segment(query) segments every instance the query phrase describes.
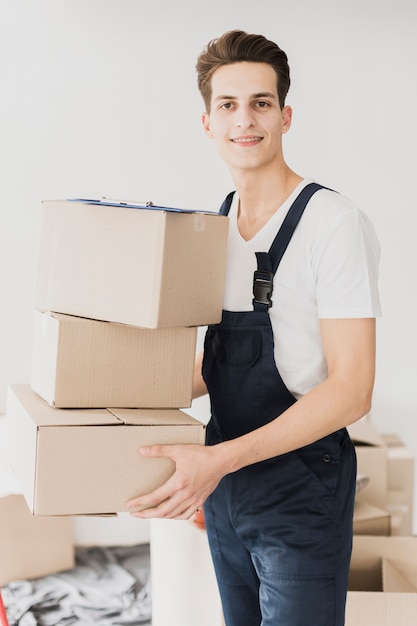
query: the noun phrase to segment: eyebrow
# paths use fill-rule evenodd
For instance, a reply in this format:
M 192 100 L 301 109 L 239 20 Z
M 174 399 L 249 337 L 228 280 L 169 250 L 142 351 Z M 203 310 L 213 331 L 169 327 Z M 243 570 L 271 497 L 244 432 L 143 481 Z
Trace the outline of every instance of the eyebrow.
M 253 99 L 264 98 L 266 97 L 278 100 L 277 95 L 271 92 L 258 92 L 260 93 L 255 93 L 251 95 L 252 100 Z M 236 96 L 228 95 L 220 95 L 215 98 L 214 99 L 215 102 L 222 100 L 236 100 L 237 98 Z

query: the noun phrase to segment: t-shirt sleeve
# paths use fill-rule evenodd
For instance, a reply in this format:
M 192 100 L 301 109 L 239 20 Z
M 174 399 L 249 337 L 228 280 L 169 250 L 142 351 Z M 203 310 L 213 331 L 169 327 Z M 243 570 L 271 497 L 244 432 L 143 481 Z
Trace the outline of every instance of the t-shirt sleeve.
M 380 317 L 381 309 L 378 288 L 378 273 L 380 253 L 380 247 L 372 224 L 366 215 L 358 209 L 353 208 L 337 215 L 319 239 L 312 256 L 313 268 L 315 275 L 318 313 L 320 318 L 347 318 Z

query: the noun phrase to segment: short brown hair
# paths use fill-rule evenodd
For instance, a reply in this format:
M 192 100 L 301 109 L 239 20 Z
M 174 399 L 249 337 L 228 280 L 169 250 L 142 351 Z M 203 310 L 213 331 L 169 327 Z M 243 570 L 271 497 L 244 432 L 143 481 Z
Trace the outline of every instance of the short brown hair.
M 215 39 L 211 40 L 198 58 L 196 66 L 198 78 L 198 86 L 206 107 L 207 112 L 210 112 L 211 97 L 212 93 L 211 86 L 211 77 L 219 67 L 240 62 L 259 62 L 271 65 L 277 74 L 277 90 L 280 105 L 283 109 L 290 84 L 290 70 L 286 53 L 275 43 L 267 39 L 263 35 L 249 34 L 240 30 L 232 30 Z

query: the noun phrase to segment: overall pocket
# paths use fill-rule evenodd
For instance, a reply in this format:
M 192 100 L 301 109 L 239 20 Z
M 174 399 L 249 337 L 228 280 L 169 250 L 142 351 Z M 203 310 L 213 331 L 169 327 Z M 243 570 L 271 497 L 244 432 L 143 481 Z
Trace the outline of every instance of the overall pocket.
M 323 438 L 314 443 L 299 449 L 296 452 L 299 459 L 309 471 L 331 495 L 335 495 L 337 491 L 342 446 L 345 438 L 343 429 Z

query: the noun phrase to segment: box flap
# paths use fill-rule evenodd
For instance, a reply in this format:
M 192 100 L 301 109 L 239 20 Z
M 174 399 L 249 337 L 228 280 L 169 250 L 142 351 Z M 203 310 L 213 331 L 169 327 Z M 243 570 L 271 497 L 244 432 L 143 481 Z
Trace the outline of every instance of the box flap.
M 417 587 L 410 581 L 408 577 L 403 574 L 390 560 L 383 558 L 382 561 L 383 592 L 417 593 Z
M 382 588 L 382 560 L 384 559 L 389 561 L 417 588 L 417 537 L 411 536 L 393 536 L 389 537 L 365 536 L 356 535 L 353 539 L 353 549 L 352 554 L 351 569 L 355 571 L 368 571 L 372 568 L 381 572 L 381 590 Z
M 11 391 L 12 391 L 31 418 L 34 424 L 39 427 L 52 426 L 63 426 L 114 425 L 120 423 L 111 412 L 106 409 L 60 409 L 52 407 L 35 392 L 32 390 L 30 385 L 20 384 L 9 385 Z
M 140 408 L 136 409 L 122 408 L 109 408 L 108 410 L 113 416 L 124 424 L 135 425 L 157 426 L 172 425 L 179 426 L 183 425 L 188 426 L 194 424 L 200 428 L 203 424 L 183 411 L 176 409 L 148 409 Z
M 385 447 L 386 444 L 383 438 L 367 415 L 347 427 L 348 432 L 354 444 Z

